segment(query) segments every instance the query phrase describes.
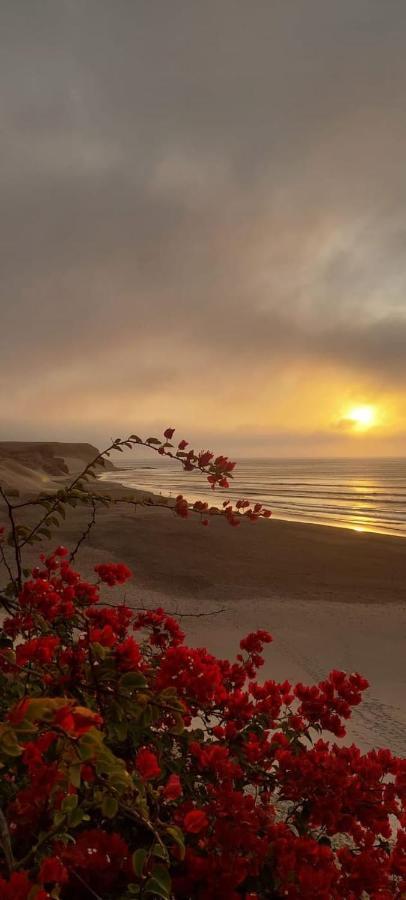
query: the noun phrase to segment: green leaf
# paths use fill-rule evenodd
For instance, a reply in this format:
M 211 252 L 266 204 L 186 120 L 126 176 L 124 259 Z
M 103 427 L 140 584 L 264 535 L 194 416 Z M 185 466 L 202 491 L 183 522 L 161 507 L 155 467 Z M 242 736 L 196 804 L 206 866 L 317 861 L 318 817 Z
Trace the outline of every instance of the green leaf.
M 142 877 L 145 861 L 147 857 L 147 851 L 143 848 L 138 848 L 132 855 L 132 863 L 135 874 L 140 878 Z
M 155 864 L 152 870 L 152 877 L 161 882 L 168 892 L 170 892 L 171 886 L 171 878 L 167 867 L 161 864 Z
M 57 811 L 54 815 L 53 819 L 53 823 L 56 828 L 60 826 L 66 819 L 66 817 L 64 813 L 60 811 Z
M 142 726 L 147 728 L 150 727 L 153 721 L 153 710 L 150 704 L 144 708 L 141 718 Z
M 185 848 L 184 835 L 182 831 L 178 826 L 173 825 L 167 827 L 166 831 L 169 836 L 173 839 L 179 848 L 181 852 L 181 859 L 184 859 L 185 853 Z
M 80 765 L 72 765 L 69 770 L 69 776 L 70 782 L 75 788 L 79 788 L 81 783 L 81 769 Z
M 128 726 L 126 722 L 117 722 L 112 726 L 112 730 L 116 739 L 121 742 L 125 741 L 127 737 L 128 733 Z
M 93 642 L 91 643 L 93 653 L 96 658 L 103 660 L 105 659 L 109 652 L 108 648 L 104 647 L 104 646 L 97 642 Z
M 156 857 L 164 860 L 168 863 L 170 858 L 169 853 L 166 847 L 158 843 L 155 843 L 152 850 L 152 855 Z
M 22 748 L 19 746 L 16 735 L 11 729 L 12 728 L 8 728 L 1 734 L 0 741 L 0 751 L 7 756 L 16 757 L 22 755 Z
M 148 437 L 146 441 L 147 444 L 159 445 L 160 446 L 162 442 L 160 439 L 153 437 Z
M 115 817 L 118 811 L 118 802 L 116 798 L 111 795 L 107 794 L 103 797 L 102 808 L 102 814 L 106 817 L 111 819 Z
M 147 683 L 145 677 L 139 672 L 132 671 L 124 674 L 121 678 L 119 683 L 120 687 L 127 688 L 134 688 L 141 689 L 146 687 Z
M 69 827 L 75 828 L 86 818 L 82 809 L 78 807 L 69 815 Z
M 169 900 L 171 889 L 171 879 L 168 871 L 166 867 L 160 864 L 155 866 L 152 871 L 152 875 L 145 884 L 145 893 L 153 893 L 165 900 Z
M 92 729 L 81 737 L 78 745 L 79 755 L 81 759 L 85 761 L 94 758 L 97 753 L 99 753 L 102 746 L 102 736 L 96 729 Z
M 63 800 L 61 808 L 64 813 L 71 812 L 77 807 L 78 803 L 78 798 L 76 794 L 70 794 Z

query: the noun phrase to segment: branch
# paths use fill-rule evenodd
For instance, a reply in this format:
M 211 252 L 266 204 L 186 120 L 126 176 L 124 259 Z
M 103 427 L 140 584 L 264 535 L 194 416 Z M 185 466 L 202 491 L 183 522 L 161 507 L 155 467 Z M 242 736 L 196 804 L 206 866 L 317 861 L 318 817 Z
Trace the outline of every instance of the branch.
M 71 872 L 88 892 L 92 897 L 96 898 L 96 900 L 103 900 L 103 898 L 90 887 L 86 882 L 79 874 L 76 870 L 72 869 Z
M 10 580 L 14 587 L 16 594 L 17 592 L 17 588 L 13 573 L 10 565 L 7 559 L 2 542 L 0 541 L 0 553 L 1 561 L 5 567 L 8 573 Z
M 78 540 L 76 545 L 71 553 L 69 558 L 72 563 L 82 543 L 85 541 L 96 522 L 96 503 L 95 499 L 91 496 L 92 512 L 92 516 L 86 528 Z
M 185 613 L 176 611 L 170 614 L 180 619 L 188 617 L 193 618 L 208 617 L 218 615 L 223 613 L 227 611 L 228 607 L 222 607 L 208 612 L 192 613 Z
M 0 809 L 0 844 L 3 850 L 7 865 L 10 873 L 12 871 L 14 864 L 14 859 L 11 842 L 9 830 L 8 826 L 7 821 L 1 808 Z
M 13 545 L 17 571 L 17 577 L 13 583 L 18 589 L 21 589 L 22 583 L 21 548 L 18 537 L 17 527 L 15 521 L 13 511 L 13 507 L 8 498 L 7 495 L 0 485 L 0 493 L 6 503 L 8 515 L 10 521 L 13 540 Z

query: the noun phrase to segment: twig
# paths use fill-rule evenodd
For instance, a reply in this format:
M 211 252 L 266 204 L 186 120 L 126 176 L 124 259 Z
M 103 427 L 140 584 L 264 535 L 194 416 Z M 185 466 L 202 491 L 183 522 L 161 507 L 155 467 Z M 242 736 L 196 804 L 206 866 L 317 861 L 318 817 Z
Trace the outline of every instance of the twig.
M 7 821 L 1 808 L 0 809 L 0 843 L 3 850 L 7 865 L 10 873 L 12 871 L 14 864 L 14 859 L 11 842 L 9 830 L 8 826 Z
M 187 613 L 175 611 L 170 614 L 180 618 L 190 617 L 193 618 L 208 617 L 220 614 L 227 611 L 228 607 L 223 607 L 210 611 L 206 612 L 194 613 Z
M 89 893 L 92 897 L 96 898 L 96 900 L 103 900 L 103 898 L 91 888 L 79 874 L 75 869 L 71 870 L 72 873 Z
M 92 496 L 91 500 L 92 506 L 92 516 L 86 528 L 80 537 L 76 545 L 71 553 L 69 558 L 72 563 L 82 543 L 85 541 L 96 522 L 96 503 L 94 498 Z
M 32 858 L 36 853 L 38 849 L 46 843 L 58 833 L 61 829 L 62 825 L 66 824 L 66 816 L 63 821 L 56 826 L 55 826 L 43 835 L 21 860 L 16 861 L 14 864 L 14 869 L 25 868 L 27 864 Z
M 17 529 L 13 513 L 13 506 L 11 505 L 6 493 L 0 485 L 0 493 L 6 504 L 8 512 L 8 516 L 10 521 L 13 539 L 13 545 L 15 556 L 17 572 L 17 576 L 16 583 L 18 588 L 21 589 L 22 583 L 21 549 L 18 537 Z
M 174 611 L 169 613 L 171 615 L 180 618 L 189 617 L 193 618 L 208 617 L 220 614 L 227 611 L 229 607 L 222 607 L 212 611 L 195 613 L 190 613 Z M 124 602 L 117 603 L 113 603 L 103 600 L 103 606 L 109 607 L 115 609 L 119 609 L 124 605 L 132 612 L 149 612 L 153 611 L 155 607 L 147 606 L 135 606 L 122 603 Z
M 16 589 L 16 585 L 13 573 L 10 565 L 7 559 L 2 543 L 0 541 L 0 552 L 1 560 L 7 571 L 9 576 L 10 580 L 14 586 L 15 590 Z
M 9 615 L 13 615 L 17 607 L 17 605 L 14 601 L 9 598 L 5 597 L 4 594 L 0 594 L 0 603 Z

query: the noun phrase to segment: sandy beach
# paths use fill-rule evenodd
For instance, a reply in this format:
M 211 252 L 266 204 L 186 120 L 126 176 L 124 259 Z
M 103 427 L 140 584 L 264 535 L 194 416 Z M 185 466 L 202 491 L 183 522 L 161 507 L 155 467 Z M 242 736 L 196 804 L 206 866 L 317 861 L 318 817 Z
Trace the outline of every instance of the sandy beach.
M 77 566 L 89 576 L 98 560 L 124 561 L 134 572 L 134 580 L 124 587 L 125 600 L 134 606 L 163 606 L 182 615 L 182 624 L 192 645 L 204 645 L 220 656 L 233 658 L 241 636 L 258 627 L 269 628 L 275 639 L 267 651 L 263 676 L 309 683 L 322 679 L 332 667 L 361 672 L 371 683 L 365 700 L 349 724 L 347 740 L 356 742 L 364 749 L 387 746 L 400 755 L 406 754 L 406 668 L 404 664 L 406 629 L 406 543 L 402 538 L 273 520 L 251 524 L 244 521 L 239 529 L 231 529 L 223 519 L 213 518 L 205 529 L 195 516 L 183 521 L 166 509 L 132 508 L 119 502 L 98 511 L 97 522 L 77 556 Z M 87 509 L 72 509 L 53 542 L 73 547 L 89 516 Z M 129 494 L 116 483 L 98 482 L 96 488 L 111 495 L 118 501 Z M 33 561 L 38 552 L 37 547 L 29 552 Z M 117 601 L 124 595 L 121 590 L 116 591 Z
M 96 523 L 81 546 L 75 563 L 88 578 L 99 561 L 122 561 L 131 567 L 135 578 L 124 588 L 125 601 L 134 606 L 163 606 L 179 615 L 190 643 L 205 646 L 222 657 L 234 658 L 241 636 L 259 627 L 269 629 L 275 640 L 267 650 L 263 676 L 309 683 L 322 679 L 332 667 L 361 672 L 371 683 L 364 704 L 356 711 L 349 726 L 347 740 L 354 740 L 364 749 L 386 745 L 399 754 L 406 754 L 406 668 L 404 664 L 406 632 L 406 541 L 401 538 L 339 528 L 274 520 L 242 523 L 239 528 L 232 528 L 220 517 L 212 517 L 208 528 L 203 528 L 197 515 L 182 520 L 167 508 L 152 509 L 142 504 L 136 508 L 121 501 L 131 497 L 140 501 L 153 495 L 126 489 L 119 483 L 96 479 L 91 486 L 97 492 L 111 496 L 115 502 L 98 510 Z M 98 451 L 89 444 L 0 444 L 0 481 L 20 490 L 22 498 L 64 486 Z M 63 543 L 72 549 L 90 521 L 88 507 L 68 508 L 66 519 L 51 542 L 29 548 L 26 563 L 36 563 L 39 552 Z M 23 510 L 22 521 L 36 521 L 37 510 Z M 117 601 L 123 598 L 123 590 L 116 590 Z

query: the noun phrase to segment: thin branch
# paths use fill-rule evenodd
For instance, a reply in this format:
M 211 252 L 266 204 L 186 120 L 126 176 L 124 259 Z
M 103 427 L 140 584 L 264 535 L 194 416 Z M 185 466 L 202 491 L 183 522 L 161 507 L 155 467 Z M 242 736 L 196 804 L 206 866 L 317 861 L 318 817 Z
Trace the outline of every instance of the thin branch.
M 96 503 L 94 498 L 92 496 L 91 500 L 92 508 L 92 515 L 90 520 L 86 528 L 81 535 L 69 557 L 71 563 L 73 561 L 78 551 L 83 542 L 86 540 L 92 528 L 96 522 Z
M 119 446 L 119 442 L 114 442 L 105 450 L 99 453 L 90 461 L 64 490 L 65 498 L 69 497 L 75 489 L 78 484 L 84 479 L 92 468 L 99 463 L 100 460 L 112 450 Z M 56 512 L 58 504 L 64 499 L 60 495 L 58 496 L 59 491 L 55 496 L 53 504 L 46 512 L 35 526 L 31 530 L 21 543 L 21 548 L 25 546 L 35 535 L 41 526 L 44 525 L 48 517 Z M 38 501 L 34 503 L 31 505 L 37 505 Z
M 0 809 L 0 842 L 9 871 L 10 872 L 12 871 L 14 864 L 14 858 L 12 848 L 10 835 L 7 821 L 1 808 Z
M 16 586 L 21 590 L 22 582 L 21 547 L 19 542 L 17 528 L 13 513 L 13 507 L 8 498 L 7 495 L 0 485 L 0 493 L 6 504 L 8 512 L 8 516 L 10 521 L 13 540 L 13 545 L 15 557 L 17 571 Z
M 79 874 L 76 870 L 72 869 L 71 871 L 72 873 L 89 893 L 92 897 L 96 898 L 96 900 L 103 900 L 103 898 L 90 887 L 86 882 Z
M 2 542 L 0 542 L 0 553 L 1 561 L 5 567 L 8 573 L 11 582 L 14 586 L 16 591 L 16 584 L 14 576 L 10 565 L 7 559 Z
M 35 845 L 33 845 L 26 855 L 22 859 L 15 862 L 14 865 L 14 869 L 25 868 L 27 865 L 35 855 L 38 849 L 45 844 L 57 834 L 62 829 L 62 825 L 66 825 L 66 815 L 64 820 L 41 836 Z
M 10 615 L 14 615 L 17 608 L 17 604 L 14 601 L 7 597 L 2 593 L 0 593 L 0 604 L 6 611 Z
M 179 618 L 192 618 L 209 617 L 221 614 L 227 611 L 228 607 L 222 607 L 211 611 L 196 613 L 187 613 L 175 611 L 170 614 Z
M 183 618 L 187 617 L 191 618 L 210 617 L 214 615 L 218 615 L 228 610 L 228 607 L 222 607 L 212 611 L 195 613 L 187 612 L 171 611 L 169 615 L 179 618 Z M 119 609 L 125 606 L 132 612 L 149 612 L 153 611 L 155 607 L 151 606 L 134 606 L 120 601 L 120 603 L 114 603 L 104 600 L 103 599 L 102 606 L 114 609 Z

